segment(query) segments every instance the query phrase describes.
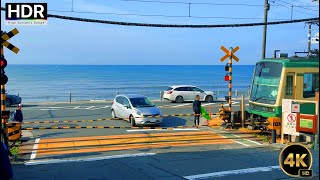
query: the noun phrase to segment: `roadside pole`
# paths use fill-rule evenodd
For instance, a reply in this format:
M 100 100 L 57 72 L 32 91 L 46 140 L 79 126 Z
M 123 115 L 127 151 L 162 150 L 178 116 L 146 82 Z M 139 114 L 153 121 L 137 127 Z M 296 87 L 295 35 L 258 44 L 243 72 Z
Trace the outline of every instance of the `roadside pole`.
M 8 117 L 7 119 L 3 119 L 3 113 L 6 109 L 6 100 L 5 89 L 5 85 L 7 82 L 7 77 L 5 74 L 5 73 L 4 69 L 7 64 L 6 62 L 7 62 L 4 57 L 4 53 L 3 46 L 4 46 L 16 54 L 21 50 L 7 41 L 14 36 L 20 32 L 15 28 L 14 29 L 8 32 L 3 32 L 1 29 L 1 75 L 2 77 L 1 78 L 5 77 L 6 81 L 5 82 L 1 81 L 1 127 L 2 131 L 0 134 L 3 133 L 2 137 L 3 135 L 4 142 L 8 149 L 9 149 L 8 142 L 8 134 L 5 132 L 8 131 L 7 127 L 7 123 Z M 2 65 L 5 64 L 5 66 Z
M 242 94 L 241 101 L 241 116 L 242 124 L 242 128 L 244 128 L 245 122 L 245 117 L 244 108 L 245 110 L 244 105 L 244 94 Z
M 232 53 L 231 54 L 229 58 L 229 82 L 228 86 L 229 90 L 228 94 L 229 98 L 229 109 L 230 115 L 231 125 L 233 129 L 234 127 L 234 118 L 232 118 Z M 233 48 L 231 47 L 230 46 L 229 52 L 234 52 L 233 51 Z
M 6 110 L 6 99 L 5 88 L 5 84 L 1 85 L 1 130 L 0 128 L 3 140 L 4 144 L 5 142 L 6 147 L 8 147 L 8 137 L 6 132 L 5 132 L 7 128 L 6 121 L 6 119 L 2 119 L 3 115 L 3 113 L 2 112 Z M 1 38 L 1 59 L 4 59 L 4 52 L 2 42 L 3 44 L 3 39 Z M 1 36 L 2 38 L 3 32 L 3 31 L 1 31 Z M 1 71 L 5 71 L 2 69 L 1 67 Z M 1 72 L 1 74 L 4 74 L 4 72 Z
M 226 53 L 220 60 L 222 62 L 228 58 L 229 58 L 229 62 L 226 66 L 225 69 L 228 73 L 225 77 L 225 81 L 228 81 L 228 90 L 229 88 L 228 96 L 229 110 L 228 108 L 230 115 L 229 117 L 231 121 L 231 125 L 233 129 L 234 127 L 234 120 L 232 117 L 232 60 L 239 61 L 239 58 L 233 54 L 236 52 L 241 48 L 238 46 L 234 48 L 230 47 L 229 50 L 227 49 L 223 46 L 222 45 L 220 49 Z
M 3 92 L 4 88 L 3 84 L 2 86 L 1 84 L 1 115 L 0 130 L 0 139 L 1 149 L 2 147 L 2 139 L 4 136 L 5 135 L 1 133 L 5 132 L 2 130 L 2 120 L 3 122 L 2 115 L 2 111 L 5 110 L 5 105 L 3 110 L 3 103 L 6 103 L 4 102 L 6 97 L 5 96 L 5 92 Z M 3 54 L 4 56 L 2 41 L 2 37 L 1 39 L 1 58 L 4 58 Z M 2 35 L 2 29 L 1 31 L 1 37 Z
M 266 46 L 267 30 L 267 26 L 268 12 L 270 8 L 270 3 L 269 5 L 268 0 L 265 0 L 264 7 L 264 26 L 263 33 L 262 48 L 262 59 L 266 58 L 265 57 L 266 51 Z

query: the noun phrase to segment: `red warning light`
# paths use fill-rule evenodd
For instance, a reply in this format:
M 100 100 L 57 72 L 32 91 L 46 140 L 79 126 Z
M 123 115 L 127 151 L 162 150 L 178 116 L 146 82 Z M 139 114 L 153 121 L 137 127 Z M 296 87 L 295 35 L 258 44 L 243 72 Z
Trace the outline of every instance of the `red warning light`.
M 225 81 L 229 81 L 230 79 L 228 75 L 227 74 L 224 78 Z
M 1 66 L 2 70 L 3 69 L 7 66 L 7 62 L 6 59 L 2 58 L 1 59 L 1 64 L 0 62 Z

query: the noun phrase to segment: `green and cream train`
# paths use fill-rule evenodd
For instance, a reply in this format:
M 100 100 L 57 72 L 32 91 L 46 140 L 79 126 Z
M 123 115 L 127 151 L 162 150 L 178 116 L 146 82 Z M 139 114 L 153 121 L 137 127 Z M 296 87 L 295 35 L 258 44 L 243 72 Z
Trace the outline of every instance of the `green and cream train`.
M 249 106 L 246 110 L 247 121 L 252 123 L 247 127 L 250 129 L 255 129 L 266 128 L 266 125 L 255 125 L 255 122 L 265 122 L 268 117 L 282 117 L 282 99 L 312 100 L 315 100 L 315 93 L 319 88 L 319 57 L 313 57 L 304 58 L 300 57 L 264 59 L 257 63 L 255 69 L 250 92 Z M 314 104 L 307 103 L 300 105 L 300 113 L 313 114 L 315 110 Z

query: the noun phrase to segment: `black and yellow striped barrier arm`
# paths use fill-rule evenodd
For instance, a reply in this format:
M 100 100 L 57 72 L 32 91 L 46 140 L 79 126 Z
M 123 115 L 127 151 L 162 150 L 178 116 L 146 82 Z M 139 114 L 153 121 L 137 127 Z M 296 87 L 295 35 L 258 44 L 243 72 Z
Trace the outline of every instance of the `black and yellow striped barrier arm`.
M 183 126 L 165 127 L 147 127 L 141 126 L 137 127 L 125 126 L 61 126 L 43 127 L 27 127 L 21 129 L 23 130 L 40 130 L 57 129 L 159 129 L 172 130 L 175 128 L 194 128 L 205 127 L 209 127 L 206 125 L 202 125 L 200 126 Z
M 116 120 L 129 120 L 126 118 L 98 118 L 100 119 L 82 120 L 61 120 L 43 121 L 26 121 L 19 124 L 44 124 L 61 123 L 74 123 L 97 122 L 101 121 Z M 165 115 L 159 116 L 161 115 L 156 116 L 152 116 L 136 117 L 134 118 L 152 118 L 169 117 L 177 117 L 190 116 L 194 116 L 194 114 L 176 114 L 172 115 Z M 219 113 L 215 114 L 211 113 L 207 114 L 201 114 L 204 115 L 220 115 Z M 9 124 L 8 122 L 7 124 Z

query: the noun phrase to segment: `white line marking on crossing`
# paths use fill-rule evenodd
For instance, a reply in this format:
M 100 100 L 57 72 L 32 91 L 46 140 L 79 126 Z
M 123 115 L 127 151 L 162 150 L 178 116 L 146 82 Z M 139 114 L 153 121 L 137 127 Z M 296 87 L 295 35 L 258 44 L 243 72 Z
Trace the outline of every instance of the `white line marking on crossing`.
M 77 109 L 81 107 L 79 106 L 77 106 L 72 109 Z
M 260 143 L 252 140 L 246 139 L 244 139 L 248 141 L 259 145 L 261 146 L 264 145 Z
M 63 110 L 61 109 L 38 109 L 41 110 L 56 110 L 54 111 L 59 110 Z
M 278 165 L 276 166 L 272 166 L 260 167 L 243 169 L 233 170 L 223 171 L 211 173 L 201 174 L 188 176 L 184 176 L 185 179 L 192 180 L 198 179 L 213 178 L 228 176 L 233 175 L 247 174 L 261 172 L 267 172 L 276 170 L 280 170 L 280 166 Z
M 38 143 L 40 142 L 40 138 L 38 138 L 35 140 L 35 144 L 34 144 L 32 153 L 30 157 L 30 160 L 32 160 L 36 158 L 36 155 L 38 147 Z
M 133 130 L 125 130 L 128 132 L 136 132 L 151 131 L 170 131 L 167 129 L 135 129 Z M 174 128 L 171 130 L 178 131 L 199 131 L 199 129 L 195 128 Z
M 157 154 L 155 153 L 139 153 L 135 154 L 126 154 L 120 155 L 106 156 L 91 158 L 72 159 L 62 160 L 64 159 L 43 160 L 45 161 L 30 161 L 25 163 L 25 165 L 39 165 L 48 164 L 63 163 L 80 162 L 86 162 L 102 160 L 112 159 L 125 158 L 131 157 L 135 157 L 152 156 Z
M 232 140 L 235 142 L 242 145 L 247 147 L 251 145 L 249 145 L 245 144 L 238 141 Z
M 188 106 L 192 104 L 190 103 L 188 104 L 184 104 L 172 106 L 170 107 L 177 107 Z
M 242 137 L 237 135 L 233 134 L 231 134 L 234 136 L 239 138 Z
M 96 106 L 91 106 L 87 108 L 84 109 L 90 109 L 95 107 Z
M 232 140 L 235 142 L 242 145 L 247 147 L 251 145 L 249 145 L 245 144 L 238 141 Z M 220 134 L 218 134 L 224 138 L 227 138 L 228 140 L 228 137 L 224 136 Z M 233 135 L 237 137 L 241 137 L 233 134 L 232 134 Z M 220 132 L 224 132 L 226 131 L 222 131 Z
M 207 106 L 217 104 L 215 103 L 210 103 L 202 105 L 203 106 Z

